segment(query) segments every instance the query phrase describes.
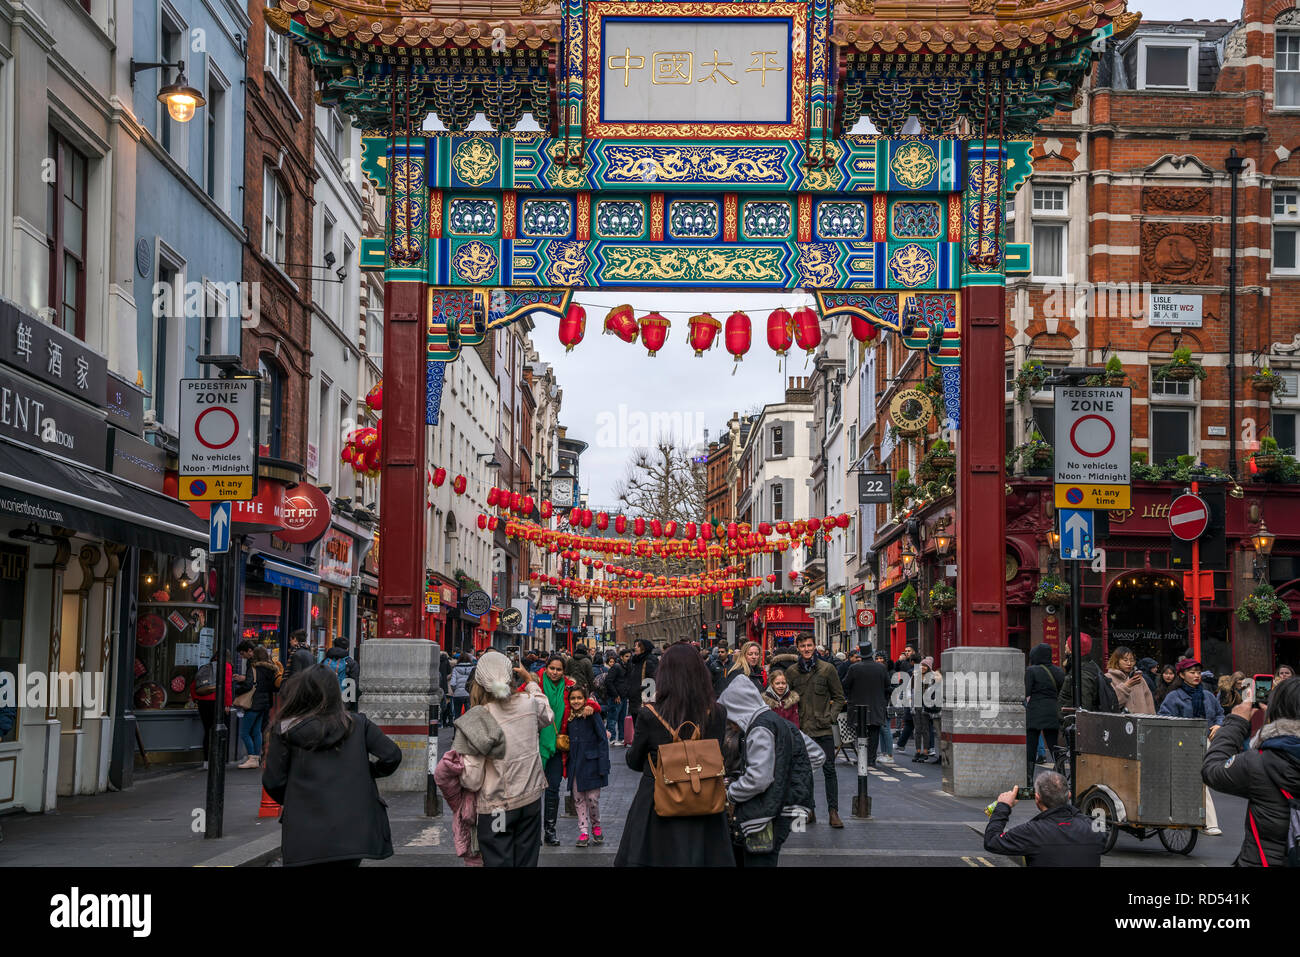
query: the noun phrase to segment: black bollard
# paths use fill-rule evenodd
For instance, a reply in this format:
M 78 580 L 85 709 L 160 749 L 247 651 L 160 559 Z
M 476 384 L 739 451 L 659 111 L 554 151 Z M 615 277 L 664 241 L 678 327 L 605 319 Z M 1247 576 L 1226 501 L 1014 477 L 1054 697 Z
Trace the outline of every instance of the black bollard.
M 869 706 L 857 705 L 855 709 L 856 726 L 857 784 L 857 793 L 853 802 L 852 816 L 859 818 L 869 818 L 871 814 L 871 799 L 869 793 L 868 739 L 870 732 L 869 723 Z
M 442 816 L 441 796 L 435 783 L 434 772 L 439 760 L 438 746 L 440 701 L 429 706 L 429 722 L 427 764 L 425 805 L 424 814 L 428 817 Z

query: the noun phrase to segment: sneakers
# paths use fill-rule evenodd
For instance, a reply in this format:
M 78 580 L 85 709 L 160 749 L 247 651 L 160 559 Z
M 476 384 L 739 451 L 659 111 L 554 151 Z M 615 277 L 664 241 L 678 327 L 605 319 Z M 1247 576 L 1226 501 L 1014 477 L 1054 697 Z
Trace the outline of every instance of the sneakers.
M 557 837 L 554 829 L 547 829 L 544 831 L 543 842 L 546 846 L 559 846 L 560 842 Z
M 595 844 L 603 844 L 603 835 L 600 827 L 593 827 L 592 838 L 592 842 Z
M 1204 829 L 1204 833 L 1208 836 L 1222 836 L 1222 830 L 1216 826 L 1214 827 L 1208 827 Z
M 256 769 L 260 767 L 260 757 L 251 755 L 236 767 L 239 769 Z
M 831 828 L 839 829 L 844 827 L 843 823 L 838 814 L 837 810 L 832 809 L 829 813 L 829 823 Z
M 589 836 L 585 833 L 581 833 L 576 840 L 576 847 L 589 847 Z

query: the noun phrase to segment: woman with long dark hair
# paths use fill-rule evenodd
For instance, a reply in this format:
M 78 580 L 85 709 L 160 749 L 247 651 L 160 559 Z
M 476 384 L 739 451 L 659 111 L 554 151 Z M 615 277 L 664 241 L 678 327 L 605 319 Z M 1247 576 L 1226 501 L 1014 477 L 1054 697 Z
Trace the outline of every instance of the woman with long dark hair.
M 273 703 L 278 672 L 266 648 L 259 645 L 252 650 L 252 664 L 246 676 L 235 690 L 240 696 L 252 690 L 251 704 L 245 711 L 239 722 L 239 735 L 247 754 L 246 759 L 236 767 L 243 769 L 252 769 L 260 767 L 262 754 L 265 723 Z
M 401 765 L 401 749 L 363 715 L 346 712 L 336 673 L 322 665 L 312 665 L 283 684 L 279 712 L 272 728 L 262 784 L 268 795 L 282 806 L 282 861 L 285 866 L 316 864 L 358 866 L 362 858 L 383 859 L 394 854 L 386 808 L 373 779 L 390 775 Z
M 655 676 L 653 711 L 644 708 L 637 714 L 633 741 L 626 754 L 627 766 L 643 773 L 630 808 L 615 862 L 616 866 L 735 866 L 735 861 L 725 812 L 705 816 L 661 817 L 654 810 L 654 779 L 649 757 L 657 758 L 659 747 L 674 740 L 666 725 L 676 729 L 689 722 L 698 726 L 702 737 L 716 739 L 720 746 L 726 734 L 726 709 L 715 701 L 709 670 L 691 644 L 678 644 L 669 648 L 660 659 Z

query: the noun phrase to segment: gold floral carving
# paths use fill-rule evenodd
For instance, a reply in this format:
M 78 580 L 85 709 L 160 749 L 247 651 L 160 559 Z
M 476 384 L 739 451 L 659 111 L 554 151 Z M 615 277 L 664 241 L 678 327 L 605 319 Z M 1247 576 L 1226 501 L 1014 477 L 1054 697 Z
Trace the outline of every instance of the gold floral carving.
M 1208 188 L 1186 187 L 1166 187 L 1146 186 L 1142 192 L 1142 205 L 1144 209 L 1156 209 L 1175 212 L 1189 212 L 1210 213 L 1210 192 Z
M 289 12 L 279 7 L 270 6 L 265 9 L 265 18 L 269 27 L 278 34 L 285 35 L 289 33 L 292 20 Z
M 875 195 L 873 199 L 873 240 L 882 241 L 886 239 L 887 235 L 886 227 L 887 223 L 887 213 L 888 197 L 884 195 Z

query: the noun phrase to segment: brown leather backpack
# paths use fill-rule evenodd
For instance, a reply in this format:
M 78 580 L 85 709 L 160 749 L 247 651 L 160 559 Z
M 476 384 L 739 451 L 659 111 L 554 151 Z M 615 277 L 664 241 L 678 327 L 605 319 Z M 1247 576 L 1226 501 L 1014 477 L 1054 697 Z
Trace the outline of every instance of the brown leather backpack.
M 701 728 L 693 722 L 686 722 L 674 730 L 650 704 L 645 707 L 668 731 L 674 740 L 658 747 L 658 761 L 653 755 L 649 758 L 654 778 L 654 810 L 661 817 L 702 816 L 724 812 L 726 804 L 723 758 L 719 742 L 712 738 L 701 738 Z M 680 732 L 689 725 L 693 730 L 692 736 L 684 739 Z

